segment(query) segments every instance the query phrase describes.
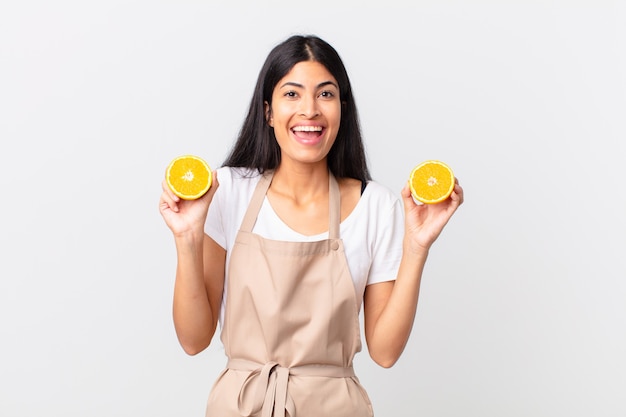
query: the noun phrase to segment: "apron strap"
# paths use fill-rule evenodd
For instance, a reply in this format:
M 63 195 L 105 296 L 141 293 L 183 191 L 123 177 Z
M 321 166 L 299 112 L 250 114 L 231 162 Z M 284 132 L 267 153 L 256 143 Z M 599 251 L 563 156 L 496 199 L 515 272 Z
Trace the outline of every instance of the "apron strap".
M 339 239 L 340 235 L 340 193 L 337 181 L 331 172 L 329 170 L 329 239 Z
M 274 171 L 269 171 L 262 175 L 256 187 L 247 210 L 243 219 L 240 230 L 246 232 L 252 232 L 256 219 L 264 200 L 274 175 Z M 339 239 L 340 233 L 340 193 L 337 181 L 333 175 L 329 171 L 329 239 Z
M 273 178 L 274 170 L 264 173 L 257 184 L 249 205 L 243 219 L 240 230 L 246 232 L 252 232 L 254 225 L 268 189 Z

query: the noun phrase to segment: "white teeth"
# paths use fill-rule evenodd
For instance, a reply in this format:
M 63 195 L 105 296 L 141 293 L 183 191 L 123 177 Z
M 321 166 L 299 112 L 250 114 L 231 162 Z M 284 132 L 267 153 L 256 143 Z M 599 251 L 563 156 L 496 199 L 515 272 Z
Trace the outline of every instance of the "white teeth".
M 293 131 L 312 132 L 318 131 L 322 131 L 322 127 L 320 126 L 297 126 L 293 128 Z

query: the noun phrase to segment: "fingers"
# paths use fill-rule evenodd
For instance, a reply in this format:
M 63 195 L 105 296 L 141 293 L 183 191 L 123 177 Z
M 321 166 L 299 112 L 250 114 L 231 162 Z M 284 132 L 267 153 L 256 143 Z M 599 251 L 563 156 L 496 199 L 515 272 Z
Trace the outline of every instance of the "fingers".
M 206 195 L 212 199 L 213 196 L 217 190 L 219 186 L 219 183 L 216 170 L 215 169 L 212 173 L 212 183 Z
M 181 198 L 174 194 L 169 187 L 166 180 L 163 180 L 162 185 L 162 193 L 159 202 L 159 206 L 160 210 L 169 209 L 176 213 L 180 212 Z M 210 188 L 203 196 L 196 200 L 197 202 L 208 206 L 219 186 L 219 182 L 217 178 L 217 171 L 213 171 L 213 180 Z M 186 202 L 183 204 L 188 204 L 191 202 Z
M 162 189 L 163 191 L 160 197 L 159 204 L 159 208 L 162 210 L 168 208 L 175 212 L 179 211 L 178 203 L 180 202 L 180 198 L 173 193 L 167 184 L 167 180 L 163 180 L 162 185 Z
M 416 202 L 411 193 L 408 181 L 401 190 L 401 195 L 403 202 L 405 213 L 410 213 L 408 212 L 422 206 L 436 206 L 441 209 L 445 209 L 445 211 L 450 211 L 450 215 L 464 202 L 464 192 L 459 183 L 458 178 L 455 177 L 455 184 L 453 190 L 448 199 L 436 204 L 426 205 Z
M 410 189 L 408 182 L 404 185 L 404 186 L 401 191 L 401 196 L 404 198 L 410 197 L 411 194 Z
M 457 178 L 455 178 L 455 186 L 451 195 L 451 199 L 459 205 L 463 203 L 464 199 L 464 192 L 462 187 L 461 187 Z
M 401 195 L 403 202 L 405 213 L 416 205 L 416 203 L 412 196 L 408 182 L 407 182 L 401 191 Z

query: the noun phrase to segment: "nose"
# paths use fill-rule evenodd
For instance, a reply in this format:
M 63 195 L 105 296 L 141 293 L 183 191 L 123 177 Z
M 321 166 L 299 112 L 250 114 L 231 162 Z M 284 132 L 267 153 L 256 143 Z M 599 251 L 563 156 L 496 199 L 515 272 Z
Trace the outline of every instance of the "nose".
M 320 113 L 317 102 L 316 97 L 306 96 L 301 100 L 300 107 L 300 115 L 307 118 L 313 118 L 320 115 Z

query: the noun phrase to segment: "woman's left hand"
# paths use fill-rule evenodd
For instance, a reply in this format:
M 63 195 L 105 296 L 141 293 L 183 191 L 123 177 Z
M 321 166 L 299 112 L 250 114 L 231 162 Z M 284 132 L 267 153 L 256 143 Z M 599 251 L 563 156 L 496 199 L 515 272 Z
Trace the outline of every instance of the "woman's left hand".
M 451 195 L 445 200 L 439 203 L 433 204 L 418 204 L 413 200 L 408 183 L 404 187 L 401 192 L 404 205 L 405 215 L 405 248 L 413 252 L 428 251 L 458 207 L 463 203 L 464 197 L 463 190 L 455 177 L 455 186 Z

